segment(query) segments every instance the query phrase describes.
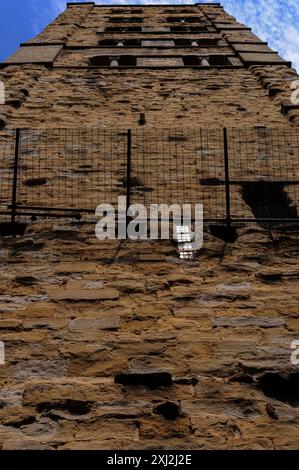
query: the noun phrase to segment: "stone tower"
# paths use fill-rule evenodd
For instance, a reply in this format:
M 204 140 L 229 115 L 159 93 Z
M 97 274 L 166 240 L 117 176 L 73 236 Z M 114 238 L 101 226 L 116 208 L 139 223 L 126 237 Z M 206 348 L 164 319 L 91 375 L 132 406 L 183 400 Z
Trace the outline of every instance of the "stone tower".
M 294 219 L 298 206 L 298 137 L 299 107 L 292 100 L 292 82 L 299 80 L 294 68 L 216 3 L 185 5 L 136 5 L 104 6 L 86 2 L 68 4 L 66 10 L 35 38 L 27 42 L 1 66 L 0 78 L 6 85 L 6 100 L 0 111 L 0 234 L 0 340 L 5 348 L 5 364 L 0 365 L 0 448 L 5 449 L 292 449 L 298 448 L 298 368 L 294 341 L 299 340 L 298 255 L 298 232 L 281 233 L 262 223 L 265 216 Z M 96 240 L 93 225 L 82 228 L 81 219 L 106 198 L 127 192 L 135 202 L 194 202 L 203 199 L 209 221 L 236 222 L 234 230 L 225 231 L 219 225 L 207 227 L 203 247 L 192 260 L 179 259 L 176 243 L 170 240 Z M 19 222 L 17 238 L 9 237 L 7 217 Z M 128 156 L 133 172 L 128 174 Z M 228 184 L 228 168 L 233 183 Z M 226 167 L 228 153 L 231 167 Z
M 251 32 L 250 28 L 237 22 L 218 3 L 170 6 L 129 6 L 109 7 L 88 3 L 69 3 L 66 10 L 35 38 L 21 45 L 20 49 L 6 61 L 1 75 L 6 83 L 8 92 L 7 106 L 2 111 L 1 124 L 23 127 L 122 126 L 127 127 L 138 126 L 141 113 L 145 113 L 146 125 L 158 127 L 187 126 L 248 126 L 253 125 L 282 126 L 288 123 L 281 113 L 282 104 L 288 105 L 290 100 L 290 82 L 297 78 L 290 65 Z M 283 111 L 295 124 L 298 119 L 297 110 L 286 106 Z

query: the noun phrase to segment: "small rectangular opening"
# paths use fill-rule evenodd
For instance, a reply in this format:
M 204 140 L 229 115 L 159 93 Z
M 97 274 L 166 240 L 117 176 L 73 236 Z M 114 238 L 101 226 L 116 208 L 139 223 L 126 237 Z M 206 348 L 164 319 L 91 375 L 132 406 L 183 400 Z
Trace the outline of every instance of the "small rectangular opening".
M 207 26 L 203 25 L 193 26 L 182 25 L 178 25 L 176 26 L 171 26 L 170 29 L 171 32 L 207 32 Z
M 114 39 L 104 39 L 99 41 L 99 45 L 102 46 L 113 47 L 117 45 L 118 41 Z
M 125 46 L 131 46 L 129 47 L 135 46 L 137 47 L 141 45 L 141 40 L 139 39 L 127 39 L 129 40 L 125 40 L 124 43 Z
M 98 66 L 105 67 L 110 65 L 109 57 L 107 56 L 96 56 L 89 58 L 89 61 L 90 65 L 94 66 Z
M 138 8 L 130 9 L 119 8 L 115 8 L 108 13 L 111 14 L 115 15 L 132 14 L 143 14 L 143 10 Z
M 193 55 L 184 55 L 183 58 L 184 65 L 189 66 L 225 66 L 230 65 L 228 58 L 224 55 L 211 55 L 207 56 Z
M 193 14 L 194 12 L 194 10 L 190 8 L 184 8 L 180 9 L 176 8 L 171 9 L 171 8 L 163 11 L 164 14 Z
M 179 16 L 175 17 L 176 16 L 166 17 L 166 21 L 170 23 L 195 23 L 202 22 L 203 18 L 201 17 L 196 16 L 184 17 Z
M 143 22 L 143 18 L 139 17 L 135 17 L 131 16 L 133 17 L 113 17 L 109 18 L 109 21 L 113 23 L 139 23 Z
M 126 39 L 128 40 L 120 39 L 106 39 L 99 41 L 99 46 L 106 47 L 130 47 L 134 46 L 135 47 L 139 47 L 141 44 L 141 40 L 137 39 Z
M 192 55 L 188 55 L 183 57 L 183 61 L 185 66 L 200 66 L 201 64 L 202 58 L 198 57 L 200 56 Z
M 130 55 L 122 55 L 124 56 L 120 56 L 119 61 L 119 66 L 122 67 L 126 66 L 129 67 L 135 67 L 137 62 L 137 60 L 136 56 Z
M 176 46 L 183 47 L 192 47 L 196 46 L 200 47 L 217 45 L 218 43 L 218 39 L 216 38 L 198 38 L 194 39 L 178 38 L 179 39 L 174 39 L 174 42 Z
M 98 56 L 94 56 L 89 59 L 90 65 L 94 66 L 105 67 L 135 67 L 137 62 L 136 56 L 131 55 L 111 56 L 104 55 L 100 55 Z
M 142 32 L 142 28 L 139 26 L 129 26 L 121 27 L 109 26 L 105 28 L 105 32 Z
M 218 54 L 219 55 L 210 55 L 209 58 L 209 62 L 211 66 L 224 66 L 231 65 L 229 61 L 227 56 Z

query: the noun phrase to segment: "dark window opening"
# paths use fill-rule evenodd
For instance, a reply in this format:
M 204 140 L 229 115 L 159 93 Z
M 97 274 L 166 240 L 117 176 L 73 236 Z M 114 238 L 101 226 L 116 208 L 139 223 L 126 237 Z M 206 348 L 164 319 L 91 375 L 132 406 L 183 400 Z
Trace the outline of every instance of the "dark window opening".
M 90 65 L 95 66 L 101 66 L 103 67 L 110 66 L 110 61 L 108 56 L 94 56 L 96 57 L 92 57 L 89 59 Z
M 119 66 L 136 66 L 137 60 L 135 56 L 129 55 L 124 55 L 119 58 Z
M 171 26 L 170 29 L 171 32 L 207 32 L 207 27 L 202 25 L 197 25 L 199 26 Z
M 139 17 L 113 17 L 109 18 L 109 21 L 113 23 L 139 23 L 143 22 L 143 18 Z
M 203 18 L 201 17 L 191 16 L 193 17 L 176 17 L 172 16 L 166 18 L 166 21 L 170 23 L 183 23 L 181 22 L 190 23 L 199 23 L 203 21 Z
M 226 55 L 210 55 L 209 58 L 209 62 L 211 66 L 225 66 L 230 65 L 230 63 Z
M 181 10 L 175 9 L 167 9 L 162 12 L 165 14 L 193 14 L 194 12 L 194 10 L 190 8 L 186 8 L 184 9 L 179 9 Z
M 90 63 L 92 66 L 107 67 L 125 67 L 136 66 L 137 61 L 135 56 L 129 55 L 122 55 L 120 56 L 97 56 L 90 58 Z
M 140 46 L 141 44 L 141 40 L 137 39 L 129 39 L 125 41 L 125 46 Z
M 106 39 L 99 41 L 99 43 L 100 46 L 114 47 L 119 47 L 136 46 L 140 46 L 141 44 L 141 40 L 135 39 L 130 39 L 126 40 L 120 39 L 119 40 L 115 39 Z
M 191 47 L 208 46 L 217 45 L 218 43 L 218 39 L 216 38 L 206 38 L 190 39 L 181 38 L 177 39 L 174 39 L 174 41 L 176 46 L 186 47 L 193 46 Z
M 209 57 L 203 57 L 195 55 L 185 55 L 187 56 L 183 56 L 183 61 L 185 66 L 208 66 L 210 65 L 209 61 Z
M 241 192 L 244 202 L 250 207 L 253 214 L 256 219 L 297 219 L 298 216 L 296 208 L 292 205 L 292 201 L 286 191 L 283 183 L 275 182 L 267 182 L 261 181 L 259 182 L 246 182 L 242 184 Z
M 116 46 L 119 41 L 114 39 L 105 39 L 100 41 L 99 40 L 99 45 L 102 46 L 112 46 L 110 47 Z
M 188 39 L 184 39 L 185 38 L 181 39 L 174 39 L 175 46 L 187 47 L 191 46 L 192 40 Z
M 120 14 L 118 15 L 126 14 L 143 14 L 143 10 L 140 8 L 139 10 L 138 8 L 129 10 L 130 9 L 118 8 L 117 8 L 110 11 L 110 14 Z
M 105 28 L 106 33 L 107 32 L 142 32 L 142 28 L 140 26 L 136 26 L 118 27 L 109 26 Z

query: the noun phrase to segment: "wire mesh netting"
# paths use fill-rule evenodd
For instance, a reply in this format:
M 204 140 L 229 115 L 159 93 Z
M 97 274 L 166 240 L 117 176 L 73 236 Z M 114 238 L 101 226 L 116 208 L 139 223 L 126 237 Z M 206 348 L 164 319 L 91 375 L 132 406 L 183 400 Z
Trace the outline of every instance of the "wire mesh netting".
M 126 159 L 127 151 L 127 132 L 118 130 L 93 129 L 89 130 L 55 129 L 45 130 L 21 130 L 20 135 L 17 167 L 18 171 L 16 204 L 18 220 L 36 220 L 40 218 L 65 219 L 71 219 L 83 222 L 94 220 L 95 209 L 99 204 L 107 202 L 116 205 L 118 195 L 125 194 Z M 1 155 L 1 166 L 6 168 L 6 177 L 2 176 L 0 185 L 1 205 L 7 209 L 10 203 L 9 190 L 12 191 L 13 175 L 14 144 L 6 144 L 5 153 Z M 13 155 L 10 156 L 8 147 Z
M 10 205 L 12 201 L 12 193 L 13 185 L 15 153 L 15 146 L 16 130 L 8 130 L 1 132 L 0 143 L 0 220 L 9 220 L 11 216 L 11 212 Z
M 160 129 L 140 127 L 132 130 L 120 129 L 36 129 L 8 130 L 0 132 L 0 222 L 10 221 L 14 212 L 16 221 L 25 223 L 49 220 L 80 223 L 96 222 L 95 210 L 98 205 L 104 203 L 112 204 L 117 210 L 118 196 L 127 196 L 127 203 L 141 203 L 147 208 L 152 204 L 203 204 L 205 222 L 247 222 L 295 224 L 298 220 L 299 194 L 299 130 L 294 128 L 269 129 L 265 128 L 235 129 Z

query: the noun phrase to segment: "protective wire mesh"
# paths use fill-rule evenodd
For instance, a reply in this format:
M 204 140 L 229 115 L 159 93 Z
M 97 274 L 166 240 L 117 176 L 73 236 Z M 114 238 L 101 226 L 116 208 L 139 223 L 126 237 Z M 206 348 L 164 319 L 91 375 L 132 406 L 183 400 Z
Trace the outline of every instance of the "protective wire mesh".
M 147 208 L 152 204 L 203 204 L 205 222 L 227 222 L 230 216 L 233 222 L 259 221 L 261 225 L 265 223 L 293 224 L 298 221 L 299 189 L 299 129 L 291 128 L 271 129 L 261 128 L 239 129 L 228 129 L 226 134 L 222 128 L 212 129 L 161 129 L 141 127 L 130 131 L 122 129 L 21 129 L 19 135 L 19 150 L 16 156 L 16 130 L 8 130 L 0 132 L 0 223 L 11 219 L 14 188 L 16 197 L 16 221 L 24 223 L 49 220 L 80 223 L 96 222 L 95 210 L 98 205 L 104 203 L 112 204 L 117 210 L 117 196 L 130 196 L 127 202 L 143 204 Z
M 12 200 L 12 192 L 13 186 L 15 151 L 15 142 L 16 130 L 7 130 L 1 132 L 0 145 L 0 221 L 6 221 L 10 220 L 11 216 L 11 210 L 9 206 Z

